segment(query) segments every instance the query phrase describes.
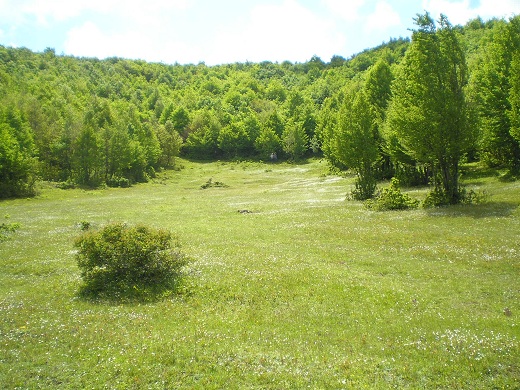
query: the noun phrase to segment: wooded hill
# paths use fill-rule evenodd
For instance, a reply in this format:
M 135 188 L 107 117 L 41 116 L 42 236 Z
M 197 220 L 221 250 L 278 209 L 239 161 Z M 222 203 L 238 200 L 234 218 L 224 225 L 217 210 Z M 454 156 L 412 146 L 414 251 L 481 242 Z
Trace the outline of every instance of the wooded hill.
M 493 166 L 507 166 L 514 174 L 520 169 L 520 17 L 503 20 L 473 20 L 463 26 L 425 24 L 418 15 L 416 30 L 412 39 L 395 39 L 347 59 L 335 55 L 328 63 L 315 56 L 305 63 L 238 63 L 215 66 L 166 64 L 116 58 L 102 60 L 58 55 L 51 49 L 36 53 L 24 48 L 0 47 L 0 197 L 27 196 L 34 193 L 36 181 L 40 179 L 57 182 L 60 186 L 87 185 L 125 186 L 148 180 L 159 169 L 173 167 L 177 155 L 198 159 L 255 158 L 268 160 L 273 152 L 279 157 L 296 160 L 312 154 L 322 154 L 334 165 L 342 169 L 352 168 L 360 175 L 359 160 L 353 159 L 350 128 L 357 126 L 353 112 L 358 108 L 362 111 L 365 98 L 370 119 L 369 132 L 376 150 L 368 163 L 375 179 L 399 176 L 401 181 L 412 184 L 430 180 L 436 162 L 406 146 L 406 137 L 398 132 L 394 134 L 387 116 L 390 104 L 394 111 L 389 117 L 397 119 L 397 103 L 392 106 L 391 101 L 398 93 L 400 75 L 412 66 L 412 59 L 405 61 L 412 46 L 430 34 L 431 42 L 441 41 L 439 53 L 443 53 L 443 31 L 458 42 L 449 44 L 462 48 L 457 64 L 466 70 L 460 84 L 465 106 L 464 114 L 472 135 L 464 138 L 461 159 L 479 159 Z M 358 91 L 363 91 L 363 100 L 358 97 Z

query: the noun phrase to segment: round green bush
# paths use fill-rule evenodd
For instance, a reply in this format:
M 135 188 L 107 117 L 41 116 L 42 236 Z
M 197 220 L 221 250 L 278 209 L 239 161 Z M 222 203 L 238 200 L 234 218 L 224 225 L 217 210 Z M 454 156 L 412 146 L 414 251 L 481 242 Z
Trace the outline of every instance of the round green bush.
M 186 257 L 180 250 L 180 245 L 170 232 L 141 225 L 130 227 L 123 223 L 112 223 L 97 231 L 88 231 L 76 239 L 75 246 L 78 250 L 77 255 L 77 262 L 83 280 L 82 293 L 88 295 L 102 295 L 113 298 L 128 296 L 150 295 L 163 294 L 168 291 L 173 291 L 181 273 L 181 269 L 186 263 Z
M 365 207 L 369 209 L 377 211 L 396 210 L 416 209 L 420 202 L 401 192 L 399 185 L 399 180 L 393 177 L 389 187 L 382 190 L 378 196 L 365 202 Z

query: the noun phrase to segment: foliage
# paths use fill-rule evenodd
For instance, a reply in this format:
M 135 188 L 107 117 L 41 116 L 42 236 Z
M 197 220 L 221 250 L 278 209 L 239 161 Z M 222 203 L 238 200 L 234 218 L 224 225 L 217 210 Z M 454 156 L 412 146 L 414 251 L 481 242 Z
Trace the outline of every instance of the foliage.
M 363 87 L 375 116 L 375 123 L 374 136 L 376 139 L 379 157 L 376 166 L 377 174 L 379 178 L 387 178 L 391 177 L 395 169 L 392 165 L 386 144 L 383 135 L 383 126 L 386 119 L 386 114 L 389 102 L 391 98 L 391 84 L 394 77 L 391 69 L 385 57 L 383 57 L 367 71 L 367 77 Z
M 476 191 L 472 189 L 469 190 L 465 187 L 462 186 L 458 188 L 458 196 L 461 204 L 468 205 L 475 205 L 485 203 L 489 198 L 489 193 L 482 191 Z M 423 207 L 427 208 L 443 206 L 449 203 L 447 194 L 440 189 L 435 189 L 428 194 L 423 202 Z
M 511 87 L 509 95 L 509 101 L 511 108 L 509 112 L 509 117 L 511 124 L 510 133 L 513 138 L 520 144 L 520 55 L 518 50 L 513 57 L 511 64 L 511 74 L 510 81 Z
M 271 128 L 265 127 L 261 129 L 259 136 L 255 141 L 255 148 L 260 154 L 260 155 L 266 159 L 273 153 L 278 153 L 281 149 L 281 141 L 279 136 Z
M 8 223 L 2 222 L 4 223 L 0 223 L 0 242 L 8 239 L 10 234 L 13 233 L 21 227 L 21 224 L 17 223 Z M 10 216 L 5 216 L 6 219 L 10 218 L 8 217 Z
M 468 110 L 464 89 L 467 83 L 467 68 L 464 54 L 455 30 L 445 16 L 441 15 L 438 29 L 428 13 L 417 16 L 416 23 L 419 29 L 414 31 L 411 45 L 400 67 L 392 89 L 393 95 L 387 116 L 387 124 L 390 139 L 395 138 L 404 154 L 409 155 L 412 159 L 429 166 L 433 172 L 432 178 L 435 194 L 444 194 L 441 198 L 450 205 L 460 202 L 458 189 L 459 163 L 473 141 L 472 130 L 468 124 Z
M 419 200 L 411 198 L 410 196 L 401 192 L 399 182 L 396 178 L 392 178 L 389 187 L 382 189 L 380 193 L 375 197 L 366 201 L 365 206 L 366 208 L 377 211 L 414 209 L 419 206 Z
M 288 154 L 290 158 L 296 161 L 301 159 L 308 150 L 309 143 L 309 139 L 307 134 L 301 122 L 290 122 L 285 128 L 282 135 L 282 140 L 283 148 L 284 152 Z
M 520 170 L 520 141 L 515 137 L 517 101 L 518 78 L 517 73 L 518 66 L 515 53 L 520 51 L 520 15 L 510 19 L 509 24 L 505 21 L 498 21 L 491 32 L 489 39 L 482 51 L 482 59 L 475 71 L 473 83 L 479 97 L 478 113 L 481 125 L 482 135 L 480 142 L 480 152 L 483 160 L 491 166 L 507 166 L 513 174 Z
M 211 179 L 210 177 L 205 184 L 201 185 L 201 189 L 205 189 L 215 187 L 228 187 L 225 183 L 218 181 L 213 181 L 212 177 Z
M 75 241 L 75 247 L 78 248 L 77 261 L 83 281 L 81 290 L 84 295 L 91 296 L 99 296 L 116 300 L 122 297 L 145 297 L 159 293 L 163 294 L 174 289 L 180 275 L 180 270 L 186 263 L 186 257 L 180 252 L 178 244 L 170 232 L 141 225 L 130 227 L 122 223 L 111 223 L 99 231 L 87 231 Z
M 375 133 L 375 114 L 373 109 L 364 90 L 352 91 L 345 100 L 344 106 L 339 115 L 339 129 L 335 136 L 336 148 L 336 156 L 338 160 L 356 172 L 356 187 L 352 194 L 354 199 L 365 200 L 372 197 L 376 188 L 375 164 L 378 156 L 378 149 L 377 136 Z
M 22 196 L 30 196 L 35 194 L 35 185 L 37 170 L 36 152 L 31 131 L 26 121 L 22 117 L 19 111 L 13 107 L 8 107 L 0 110 L 0 198 L 4 198 Z

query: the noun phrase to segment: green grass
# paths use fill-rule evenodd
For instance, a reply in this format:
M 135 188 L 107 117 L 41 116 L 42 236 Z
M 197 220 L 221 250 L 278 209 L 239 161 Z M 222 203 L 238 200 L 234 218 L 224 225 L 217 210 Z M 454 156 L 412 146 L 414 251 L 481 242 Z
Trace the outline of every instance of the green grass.
M 10 215 L 9 223 L 21 223 L 21 228 L 0 244 L 0 388 L 187 388 L 213 389 L 349 388 L 520 388 L 520 182 L 505 182 L 493 174 L 480 174 L 473 166 L 465 182 L 472 188 L 487 190 L 491 196 L 487 204 L 398 212 L 371 212 L 358 203 L 344 200 L 353 185 L 353 178 L 328 177 L 326 163 L 314 160 L 303 165 L 248 163 L 198 163 L 183 161 L 184 170 L 163 172 L 154 182 L 126 189 L 84 190 L 60 190 L 47 185 L 36 198 L 0 202 L 0 217 Z M 94 229 L 114 220 L 169 229 L 178 235 L 185 251 L 191 258 L 181 294 L 156 303 L 110 304 L 78 299 L 80 279 L 74 256 L 73 240 L 81 233 L 81 221 L 89 221 Z M 406 191 L 412 196 L 424 198 L 427 189 Z M 226 186 L 200 189 L 210 179 Z

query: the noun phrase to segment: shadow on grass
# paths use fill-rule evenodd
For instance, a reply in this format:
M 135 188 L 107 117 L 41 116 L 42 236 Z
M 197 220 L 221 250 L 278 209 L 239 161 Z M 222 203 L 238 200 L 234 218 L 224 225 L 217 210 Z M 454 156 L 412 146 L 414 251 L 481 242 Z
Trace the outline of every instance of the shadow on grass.
M 461 168 L 462 178 L 464 181 L 468 181 L 475 185 L 481 184 L 485 182 L 481 179 L 495 178 L 502 182 L 508 183 L 516 181 L 520 179 L 520 177 L 518 173 L 515 174 L 504 168 L 488 167 L 481 164 L 476 163 L 472 163 L 465 166 Z
M 500 172 L 495 168 L 490 168 L 475 164 L 469 164 L 462 168 L 461 171 L 463 180 L 471 180 L 482 179 L 486 178 L 495 177 L 495 178 L 500 176 Z
M 482 204 L 470 205 L 461 205 L 449 206 L 427 209 L 427 213 L 429 216 L 456 217 L 471 217 L 476 219 L 494 217 L 510 217 L 519 206 L 519 203 L 505 202 L 487 202 Z
M 182 281 L 178 281 L 167 286 L 135 286 L 120 288 L 107 288 L 94 290 L 83 284 L 79 288 L 77 295 L 80 300 L 93 304 L 113 306 L 122 305 L 130 305 L 153 304 L 175 296 L 181 297 L 190 295 L 189 288 Z

